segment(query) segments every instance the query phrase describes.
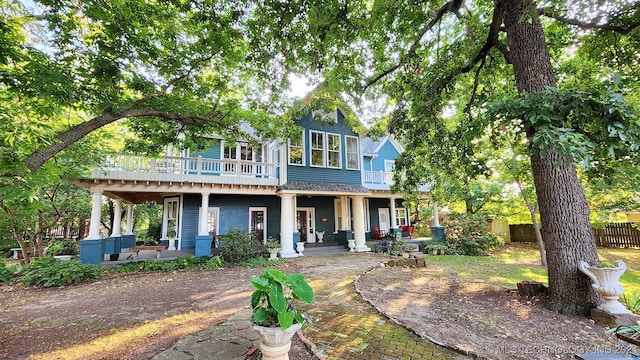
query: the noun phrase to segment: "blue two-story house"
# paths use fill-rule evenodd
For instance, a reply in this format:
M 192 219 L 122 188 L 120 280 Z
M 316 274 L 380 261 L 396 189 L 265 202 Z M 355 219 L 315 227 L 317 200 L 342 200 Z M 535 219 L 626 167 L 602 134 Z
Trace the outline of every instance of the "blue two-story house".
M 221 139 L 214 139 L 207 151 L 154 158 L 124 154 L 110 158 L 108 164 L 92 171 L 91 178 L 80 183 L 93 192 L 94 198 L 89 237 L 81 242 L 81 262 L 98 263 L 104 259 L 104 254 L 118 254 L 122 249 L 135 246 L 135 235 L 131 232 L 132 212 L 128 211 L 124 234 L 120 234 L 122 225 L 117 218 L 113 233 L 106 239 L 101 239 L 99 229 L 100 208 L 103 195 L 114 200 L 117 214 L 126 203 L 129 210 L 136 204 L 153 203 L 163 204 L 162 243 L 170 249 L 194 249 L 196 256 L 210 255 L 217 236 L 235 228 L 251 232 L 256 239 L 265 241 L 269 236 L 280 240 L 282 246 L 281 257 L 298 257 L 295 244 L 336 241 L 345 245 L 351 240 L 356 252 L 370 251 L 365 240 L 410 224 L 408 210 L 402 207 L 402 194 L 394 194 L 389 190 L 393 180 L 394 160 L 403 149 L 390 135 L 374 141 L 355 132 L 345 125 L 343 113 L 338 110 L 319 123 L 310 113 L 295 122 L 303 130 L 299 139 L 283 141 L 266 141 L 256 148 L 243 141 L 228 145 Z

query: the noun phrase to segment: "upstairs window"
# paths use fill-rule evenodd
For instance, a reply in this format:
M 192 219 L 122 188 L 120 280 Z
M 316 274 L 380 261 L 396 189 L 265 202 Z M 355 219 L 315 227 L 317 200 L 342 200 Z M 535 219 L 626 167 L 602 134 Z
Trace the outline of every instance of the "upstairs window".
M 341 151 L 340 136 L 336 134 L 331 134 L 327 133 L 327 167 L 332 168 L 341 168 L 341 157 L 340 159 Z
M 346 168 L 350 170 L 360 170 L 359 147 L 359 142 L 357 137 L 349 136 L 345 136 L 346 144 Z
M 300 138 L 296 140 L 297 139 L 289 139 L 289 161 L 288 161 L 290 165 L 304 165 L 304 156 L 303 158 L 304 150 L 304 131 Z
M 324 132 L 310 131 L 311 139 L 310 148 L 311 146 L 311 166 L 318 167 L 325 167 L 325 149 Z

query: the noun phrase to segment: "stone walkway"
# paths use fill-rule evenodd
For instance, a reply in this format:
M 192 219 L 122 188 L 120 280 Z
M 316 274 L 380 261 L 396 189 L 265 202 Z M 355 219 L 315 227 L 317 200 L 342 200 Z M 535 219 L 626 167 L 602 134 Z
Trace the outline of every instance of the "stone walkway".
M 378 359 L 382 360 L 401 359 L 467 359 L 467 357 L 435 345 L 388 320 L 360 298 L 355 289 L 354 282 L 357 276 L 373 266 L 378 266 L 387 259 L 380 254 L 361 254 L 327 255 L 308 257 L 303 257 L 291 260 L 292 266 L 302 273 L 315 291 L 316 299 L 313 305 L 297 304 L 298 307 L 313 318 L 313 323 L 304 325 L 302 331 L 307 339 L 315 345 L 314 352 L 319 358 L 334 359 Z M 225 359 L 244 359 L 244 354 L 253 346 L 257 345 L 257 337 L 250 328 L 250 320 L 251 312 L 247 308 L 221 324 L 180 340 L 169 349 L 156 356 L 154 360 Z

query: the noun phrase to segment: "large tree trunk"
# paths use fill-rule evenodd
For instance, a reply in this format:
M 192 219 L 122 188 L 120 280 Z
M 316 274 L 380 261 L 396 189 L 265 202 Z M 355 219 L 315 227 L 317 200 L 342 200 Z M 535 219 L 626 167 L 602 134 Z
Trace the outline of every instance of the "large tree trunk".
M 542 227 L 542 234 L 546 244 L 549 278 L 549 308 L 564 313 L 586 313 L 602 300 L 591 290 L 589 279 L 578 271 L 578 261 L 583 260 L 596 265 L 598 257 L 589 221 L 589 209 L 571 157 L 559 155 L 553 148 L 543 158 L 535 148 L 531 159 L 534 181 L 539 204 Z M 509 44 L 509 57 L 513 65 L 517 89 L 522 92 L 539 92 L 548 87 L 554 87 L 556 83 L 542 27 L 535 15 L 535 3 L 531 0 L 505 0 L 504 22 Z M 527 134 L 530 138 L 534 133 L 534 129 L 528 129 Z

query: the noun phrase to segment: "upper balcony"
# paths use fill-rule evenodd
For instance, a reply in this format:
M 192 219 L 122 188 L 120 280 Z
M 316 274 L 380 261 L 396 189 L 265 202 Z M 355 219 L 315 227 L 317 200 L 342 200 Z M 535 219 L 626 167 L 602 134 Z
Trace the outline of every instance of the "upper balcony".
M 254 185 L 278 185 L 277 173 L 275 164 L 240 160 L 218 159 L 213 159 L 198 157 L 186 157 L 168 156 L 157 158 L 151 158 L 138 155 L 118 154 L 108 158 L 104 165 L 94 169 L 90 175 L 94 179 L 154 181 L 189 182 L 221 184 Z
M 393 183 L 394 185 L 393 172 L 373 171 L 363 171 L 363 182 L 366 187 L 373 189 L 384 190 L 388 190 Z

